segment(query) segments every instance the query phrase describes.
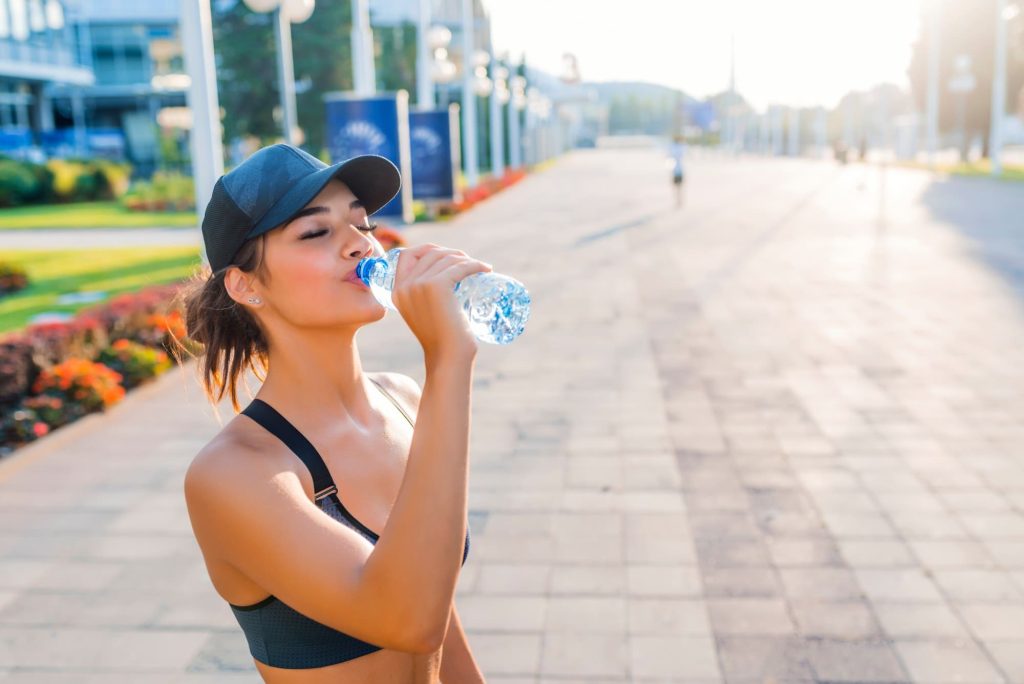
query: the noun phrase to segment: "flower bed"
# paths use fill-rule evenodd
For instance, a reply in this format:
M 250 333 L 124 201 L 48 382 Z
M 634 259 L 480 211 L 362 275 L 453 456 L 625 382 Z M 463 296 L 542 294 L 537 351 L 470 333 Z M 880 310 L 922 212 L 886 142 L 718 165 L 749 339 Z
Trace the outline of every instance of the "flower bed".
M 28 286 L 28 275 L 24 268 L 17 265 L 0 262 L 0 296 L 14 293 L 23 289 Z
M 489 177 L 484 179 L 474 188 L 463 190 L 461 199 L 457 202 L 442 203 L 437 208 L 437 213 L 440 218 L 449 217 L 467 210 L 476 204 L 507 188 L 525 178 L 527 174 L 525 170 L 510 170 L 500 177 Z
M 140 292 L 116 297 L 109 301 L 81 311 L 67 322 L 38 324 L 0 338 L 0 455 L 43 436 L 54 429 L 94 412 L 103 410 L 121 401 L 127 390 L 138 386 L 172 368 L 177 359 L 171 352 L 173 335 L 192 351 L 197 351 L 197 345 L 186 338 L 181 311 L 171 307 L 179 285 L 172 284 L 148 288 Z

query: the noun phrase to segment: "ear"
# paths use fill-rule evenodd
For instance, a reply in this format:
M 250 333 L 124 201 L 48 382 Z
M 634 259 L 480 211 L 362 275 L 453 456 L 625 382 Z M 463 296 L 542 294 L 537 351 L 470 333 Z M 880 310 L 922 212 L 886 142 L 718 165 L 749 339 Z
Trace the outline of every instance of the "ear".
M 262 307 L 263 297 L 255 285 L 255 278 L 236 267 L 230 267 L 224 277 L 225 288 L 229 296 L 240 305 L 252 308 Z

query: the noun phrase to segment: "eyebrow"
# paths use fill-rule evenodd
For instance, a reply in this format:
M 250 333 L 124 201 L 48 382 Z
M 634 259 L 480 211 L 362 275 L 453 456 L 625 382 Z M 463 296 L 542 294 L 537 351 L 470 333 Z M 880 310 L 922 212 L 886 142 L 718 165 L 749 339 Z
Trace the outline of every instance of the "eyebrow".
M 330 209 L 328 207 L 319 205 L 317 206 L 307 207 L 301 210 L 292 217 L 289 222 L 290 223 L 307 216 L 330 213 Z M 354 200 L 349 205 L 350 210 L 363 207 L 362 203 L 358 200 Z

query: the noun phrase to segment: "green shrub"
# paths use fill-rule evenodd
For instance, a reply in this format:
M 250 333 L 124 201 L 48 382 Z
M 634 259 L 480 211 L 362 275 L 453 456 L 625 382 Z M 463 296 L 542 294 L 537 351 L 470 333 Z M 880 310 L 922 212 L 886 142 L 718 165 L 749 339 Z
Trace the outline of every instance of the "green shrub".
M 0 159 L 0 207 L 10 207 L 17 206 L 27 203 L 39 194 L 39 181 L 37 177 L 26 164 L 12 159 Z
M 121 199 L 122 205 L 129 210 L 156 211 L 185 211 L 194 209 L 194 183 L 192 178 L 179 173 L 157 172 L 150 181 L 140 181 L 133 184 Z
M 118 373 L 122 376 L 122 384 L 125 389 L 131 389 L 169 369 L 172 364 L 169 357 L 164 351 L 125 339 L 119 339 L 109 347 L 100 352 L 97 361 Z

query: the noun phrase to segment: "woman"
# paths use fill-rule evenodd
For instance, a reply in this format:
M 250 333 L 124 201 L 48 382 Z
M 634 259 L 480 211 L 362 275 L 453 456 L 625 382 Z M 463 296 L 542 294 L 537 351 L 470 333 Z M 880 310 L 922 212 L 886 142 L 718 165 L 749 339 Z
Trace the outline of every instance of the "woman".
M 188 337 L 205 346 L 199 367 L 206 394 L 215 405 L 227 393 L 238 412 L 236 384 L 249 368 L 263 381 L 254 400 L 199 452 L 186 473 L 184 488 L 191 523 L 215 590 L 232 606 L 263 680 L 274 684 L 483 682 L 471 654 L 453 602 L 459 571 L 468 551 L 467 493 L 470 390 L 477 345 L 451 291 L 460 279 L 491 268 L 457 251 L 427 244 L 405 250 L 399 262 L 394 293 L 395 305 L 423 348 L 426 371 L 422 392 L 414 379 L 394 373 L 371 374 L 363 370 L 355 339 L 358 329 L 383 317 L 385 310 L 353 273 L 358 261 L 380 250 L 368 218 L 399 192 L 399 171 L 383 157 L 363 156 L 330 167 L 292 146 L 278 145 L 262 149 L 218 181 L 203 219 L 203 236 L 210 264 L 184 296 Z

